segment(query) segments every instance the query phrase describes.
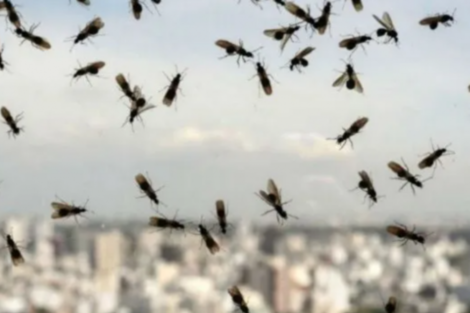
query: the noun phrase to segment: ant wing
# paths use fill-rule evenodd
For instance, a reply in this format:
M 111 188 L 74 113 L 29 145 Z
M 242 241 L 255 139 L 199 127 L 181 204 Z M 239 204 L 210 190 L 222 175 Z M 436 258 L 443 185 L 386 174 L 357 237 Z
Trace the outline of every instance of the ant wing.
M 225 215 L 225 205 L 223 200 L 217 200 L 215 204 L 216 204 L 216 209 L 217 215 Z
M 395 236 L 400 237 L 405 233 L 407 232 L 402 228 L 398 226 L 393 225 L 389 225 L 388 227 L 387 225 L 386 231 L 390 234 Z
M 386 27 L 390 30 L 395 30 L 395 28 L 392 20 L 391 17 L 388 12 L 384 12 L 382 19 L 383 22 L 389 27 Z
M 279 192 L 278 188 L 275 183 L 273 179 L 269 179 L 268 181 L 267 188 L 268 192 L 276 197 L 276 202 L 280 203 L 281 202 L 282 202 L 281 196 Z
M 364 91 L 361 83 L 360 82 L 360 81 L 355 73 L 350 77 L 355 81 L 355 87 L 354 89 L 360 93 L 364 93 L 362 92 Z
M 138 115 L 142 114 L 142 113 L 151 109 L 152 109 L 157 107 L 154 105 L 148 105 L 144 107 L 138 111 Z
M 295 56 L 295 58 L 300 59 L 304 58 L 306 56 L 311 53 L 311 52 L 315 50 L 315 48 L 310 46 L 305 48 Z
M 142 95 L 141 88 L 139 86 L 135 86 L 134 89 L 133 93 L 136 99 L 140 99 L 143 98 L 143 93 Z
M 393 161 L 392 161 L 387 164 L 390 169 L 395 173 L 398 175 L 402 174 L 407 171 L 399 164 Z
M 332 86 L 335 87 L 339 87 L 345 84 L 348 79 L 348 76 L 346 72 L 343 73 L 343 74 L 334 81 Z
M 434 161 L 434 157 L 433 154 L 431 154 L 426 157 L 419 162 L 418 166 L 420 169 L 424 169 L 430 166 L 428 165 L 432 163 L 431 161 Z
M 78 3 L 83 5 L 88 6 L 91 4 L 90 0 L 77 0 Z
M 47 50 L 51 48 L 51 45 L 48 40 L 42 37 L 36 36 L 33 38 L 37 38 L 41 39 L 39 41 L 41 42 L 37 43 L 35 41 L 35 45 L 36 43 L 41 49 L 45 49 Z
M 283 33 L 281 34 L 285 35 L 285 29 L 283 28 L 280 28 L 276 29 L 272 29 L 264 30 L 263 33 L 267 36 L 273 38 L 275 38 L 275 35 L 278 33 Z
M 12 262 L 14 266 L 18 266 L 24 263 L 25 263 L 25 261 L 19 249 L 17 248 L 10 250 L 10 254 L 12 261 Z
M 51 205 L 54 210 L 54 211 L 51 216 L 52 219 L 58 219 L 63 218 L 69 216 L 73 207 L 67 204 L 63 203 L 56 202 L 52 202 Z
M 344 48 L 345 48 L 351 45 L 351 44 L 355 44 L 357 41 L 356 37 L 350 37 L 352 38 L 347 38 L 340 41 L 339 43 L 339 47 Z
M 10 112 L 6 107 L 2 107 L 0 111 L 0 112 L 2 116 L 5 120 L 6 121 L 8 122 L 8 120 L 12 120 L 12 117 Z
M 283 51 L 286 45 L 289 40 L 293 35 L 295 33 L 291 33 L 289 34 L 285 34 L 281 44 L 281 51 Z
M 269 196 L 265 191 L 261 190 L 260 190 L 258 194 L 255 194 L 259 197 L 268 204 L 268 205 L 273 206 L 275 205 Z
M 384 21 L 375 15 L 373 15 L 373 18 L 383 27 L 388 30 L 389 30 L 393 27 L 389 27 L 391 26 L 389 25 Z
M 124 75 L 120 73 L 115 78 L 116 81 L 119 86 L 123 91 L 128 89 L 129 88 L 129 84 L 126 79 Z
M 359 174 L 360 178 L 361 176 L 362 181 L 366 183 L 367 184 L 369 188 L 373 187 L 373 185 L 372 181 L 370 177 L 367 173 L 368 172 L 362 171 L 360 171 Z
M 429 17 L 422 19 L 419 23 L 419 24 L 425 26 L 429 26 L 431 24 L 438 23 L 440 19 L 440 17 L 438 16 L 431 16 L 433 17 Z
M 350 129 L 357 129 L 357 131 L 358 131 L 364 127 L 367 124 L 369 119 L 366 117 L 360 117 L 362 118 L 358 118 L 350 127 Z
M 363 10 L 363 5 L 361 0 L 352 0 L 353 5 L 355 10 L 358 12 Z
M 306 13 L 304 10 L 294 3 L 292 2 L 286 2 L 284 6 L 287 11 L 293 15 L 303 20 L 305 19 Z
M 97 61 L 92 63 L 91 63 L 86 67 L 91 68 L 93 68 L 97 70 L 99 70 L 103 68 L 106 64 L 105 62 L 101 61 Z
M 215 43 L 217 46 L 224 49 L 233 48 L 236 50 L 240 49 L 239 48 L 239 46 L 229 41 L 221 39 L 222 40 L 217 40 Z

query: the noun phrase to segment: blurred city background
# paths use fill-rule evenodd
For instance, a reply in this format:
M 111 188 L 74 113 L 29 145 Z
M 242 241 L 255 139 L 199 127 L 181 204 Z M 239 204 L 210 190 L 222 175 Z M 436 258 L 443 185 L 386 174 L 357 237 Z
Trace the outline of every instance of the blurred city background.
M 137 313 L 153 312 L 206 313 L 232 312 L 236 309 L 226 290 L 236 283 L 244 295 L 251 312 L 264 313 L 303 313 L 384 312 L 384 304 L 391 295 L 398 299 L 398 311 L 417 312 L 460 313 L 470 312 L 470 286 L 467 281 L 470 274 L 469 250 L 470 230 L 464 227 L 421 229 L 429 234 L 425 247 L 408 242 L 404 247 L 384 231 L 385 226 L 321 227 L 288 222 L 284 225 L 256 225 L 245 222 L 232 225 L 228 235 L 222 235 L 210 221 L 205 222 L 222 248 L 218 254 L 210 255 L 197 233 L 197 221 L 184 232 L 155 231 L 146 226 L 145 222 L 103 222 L 83 220 L 76 224 L 71 221 L 63 224 L 45 220 L 10 217 L 4 221 L 3 230 L 11 234 L 23 251 L 26 262 L 23 266 L 13 267 L 5 243 L 1 247 L 3 254 L 0 265 L 0 312 L 61 312 L 92 313 L 130 312 Z

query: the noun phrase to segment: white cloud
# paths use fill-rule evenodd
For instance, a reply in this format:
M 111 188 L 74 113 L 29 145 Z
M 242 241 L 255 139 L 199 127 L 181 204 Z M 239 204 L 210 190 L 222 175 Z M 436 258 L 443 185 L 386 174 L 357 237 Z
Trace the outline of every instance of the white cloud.
M 352 150 L 346 146 L 342 150 L 334 140 L 329 140 L 317 133 L 290 133 L 283 136 L 286 149 L 292 150 L 296 151 L 301 158 L 306 158 L 339 157 L 349 156 L 352 155 Z

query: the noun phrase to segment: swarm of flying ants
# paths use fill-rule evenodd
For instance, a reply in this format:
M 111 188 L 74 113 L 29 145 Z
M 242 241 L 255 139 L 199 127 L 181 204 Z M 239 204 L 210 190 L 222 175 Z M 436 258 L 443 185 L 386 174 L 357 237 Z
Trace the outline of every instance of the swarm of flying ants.
M 176 219 L 176 215 L 171 219 L 166 217 L 157 209 L 162 205 L 166 206 L 159 198 L 158 193 L 164 186 L 155 190 L 150 179 L 139 172 L 134 179 L 142 195 L 150 200 L 152 206 L 157 207 L 156 215 L 149 217 L 148 226 L 158 231 L 189 232 L 199 236 L 210 254 L 218 254 L 222 249 L 213 229 L 217 227 L 221 236 L 227 235 L 231 227 L 225 202 L 221 198 L 215 201 L 215 223 L 210 227 L 201 222 L 196 224 L 188 223 Z M 270 2 L 277 6 L 279 10 L 283 9 L 295 20 L 288 25 L 258 31 L 271 40 L 279 43 L 281 54 L 285 49 L 287 44 L 297 39 L 299 31 L 306 30 L 312 37 L 314 34 L 323 35 L 330 29 L 333 1 L 325 1 L 317 16 L 313 15 L 309 6 L 302 8 L 293 1 L 275 0 L 249 0 L 256 6 L 262 9 L 262 2 Z M 340 75 L 333 81 L 332 86 L 340 89 L 344 86 L 361 94 L 364 93 L 364 88 L 353 65 L 352 56 L 360 47 L 365 52 L 365 46 L 372 42 L 399 45 L 399 33 L 389 13 L 383 12 L 381 17 L 373 13 L 372 17 L 378 24 L 377 28 L 368 33 L 359 33 L 345 37 L 337 43 L 337 48 L 350 52 L 349 59 Z M 274 78 L 268 71 L 266 64 L 258 57 L 258 61 L 254 61 L 255 54 L 264 47 L 247 48 L 241 38 L 235 43 L 226 39 L 217 39 L 214 44 L 226 52 L 220 59 L 235 57 L 238 66 L 249 62 L 253 64 L 255 73 L 252 78 L 258 78 L 258 86 L 268 97 L 274 94 L 273 82 Z M 435 147 L 431 141 L 432 151 L 416 163 L 420 170 L 431 168 L 433 172 L 427 179 L 420 179 L 420 175 L 411 170 L 402 158 L 400 163 L 390 160 L 386 165 L 395 175 L 394 179 L 403 181 L 400 190 L 409 185 L 414 195 L 416 188 L 423 188 L 426 181 L 432 179 L 438 163 L 442 165 L 441 157 L 454 153 L 447 148 Z M 138 120 L 143 123 L 142 113 L 157 107 L 144 94 L 142 87 L 131 84 L 129 75 L 119 73 L 114 77 L 119 90 L 128 102 L 128 114 L 123 125 L 130 123 L 133 131 L 133 121 Z M 5 11 L 7 21 L 12 27 L 12 33 L 21 40 L 20 45 L 27 41 L 34 47 L 44 51 L 52 49 L 52 45 L 46 38 L 35 33 L 39 23 L 26 27 L 21 14 L 10 0 L 2 0 L 0 4 L 0 11 Z M 280 190 L 272 178 L 267 180 L 267 189 L 255 193 L 269 208 L 263 215 L 274 212 L 279 223 L 282 224 L 290 218 L 298 219 L 284 208 L 293 200 L 283 201 Z M 79 206 L 60 199 L 51 203 L 52 210 L 51 219 L 58 220 L 73 218 L 78 224 L 78 217 L 86 217 L 84 213 L 91 212 L 85 205 Z M 73 42 L 71 50 L 78 44 L 84 44 L 101 35 L 105 24 L 101 17 L 95 17 L 68 39 Z M 404 245 L 409 241 L 424 245 L 427 234 L 416 231 L 414 227 L 410 230 L 404 225 L 397 223 L 386 227 L 386 232 L 395 237 Z M 164 93 L 161 102 L 164 106 L 171 107 L 176 104 L 178 92 L 182 93 L 181 84 L 185 76 L 186 70 L 180 72 L 176 67 L 176 74 L 171 78 L 165 74 L 169 84 L 161 89 Z M 369 200 L 369 208 L 384 197 L 378 194 L 370 173 L 360 169 L 358 173 L 360 179 L 355 190 L 359 189 L 364 192 L 364 197 Z M 105 68 L 106 62 L 102 60 L 94 60 L 83 67 L 78 61 L 79 67 L 74 69 L 70 83 L 84 77 L 91 86 L 90 77 L 99 77 L 100 72 Z M 359 134 L 369 122 L 369 117 L 360 117 L 334 139 L 341 150 L 349 142 L 353 149 L 352 137 Z M 308 45 L 286 60 L 285 66 L 300 73 L 309 67 L 309 59 L 317 48 Z M 9 136 L 16 138 L 25 128 L 18 123 L 22 120 L 23 112 L 13 117 L 9 109 L 3 106 L 0 111 Z M 440 24 L 449 28 L 454 21 L 454 14 L 443 13 L 423 18 L 416 23 L 435 31 Z M 146 1 L 150 1 L 159 14 L 158 7 L 160 0 L 128 0 L 132 18 L 137 21 L 141 20 L 145 8 L 151 13 Z M 25 262 L 18 246 L 10 234 L 5 234 L 5 238 L 13 265 L 17 266 Z M 248 313 L 249 309 L 241 290 L 235 285 L 226 290 L 234 303 L 243 313 Z M 397 306 L 397 299 L 390 296 L 388 302 L 383 304 L 387 313 L 394 313 Z M 356 12 L 362 12 L 364 8 L 363 0 L 345 0 L 345 4 L 350 2 Z M 0 71 L 4 71 L 9 64 L 3 57 L 4 45 L 0 50 Z M 79 5 L 92 6 L 93 0 L 75 0 Z

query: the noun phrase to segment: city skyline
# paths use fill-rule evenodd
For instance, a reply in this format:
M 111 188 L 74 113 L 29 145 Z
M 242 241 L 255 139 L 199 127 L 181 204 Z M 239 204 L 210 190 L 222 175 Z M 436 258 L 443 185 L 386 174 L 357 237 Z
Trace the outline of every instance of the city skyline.
M 161 15 L 144 10 L 140 21 L 133 20 L 126 0 L 114 6 L 107 2 L 93 2 L 88 9 L 66 1 L 55 1 L 50 7 L 26 2 L 19 9 L 28 25 L 41 22 L 35 33 L 46 37 L 52 44 L 52 50 L 42 52 L 25 43 L 19 47 L 20 40 L 8 31 L 4 31 L 5 57 L 11 73 L 1 72 L 2 102 L 15 115 L 24 111 L 24 118 L 20 123 L 26 130 L 15 140 L 9 139 L 4 124 L 0 130 L 0 181 L 0 204 L 3 214 L 31 214 L 48 217 L 56 194 L 66 201 L 82 204 L 90 198 L 88 207 L 96 213 L 90 217 L 146 218 L 152 214 L 147 200 L 134 199 L 140 195 L 133 176 L 148 172 L 156 188 L 165 185 L 159 196 L 169 207 L 160 210 L 170 218 L 178 208 L 178 217 L 197 219 L 202 215 L 210 217 L 217 199 L 225 199 L 232 217 L 275 221 L 274 216 L 260 216 L 269 207 L 252 194 L 266 187 L 267 178 L 273 178 L 282 190 L 285 199 L 295 199 L 285 209 L 306 221 L 326 221 L 336 216 L 343 223 L 356 219 L 392 221 L 400 217 L 423 223 L 430 217 L 464 221 L 467 217 L 466 173 L 470 167 L 465 161 L 470 149 L 465 137 L 470 114 L 464 105 L 469 95 L 466 88 L 470 80 L 461 68 L 465 66 L 470 44 L 460 38 L 470 26 L 460 15 L 470 5 L 462 0 L 447 4 L 427 4 L 422 0 L 412 3 L 365 3 L 364 12 L 356 13 L 349 2 L 342 8 L 342 2 L 333 4 L 331 35 L 309 37 L 302 28 L 298 43 L 289 42 L 281 57 L 278 43 L 263 35 L 261 31 L 296 21 L 283 9 L 277 10 L 273 3 L 265 2 L 261 11 L 247 0 L 238 5 L 236 0 L 221 3 L 205 0 L 195 4 L 189 1 L 179 3 L 163 2 L 159 8 Z M 355 32 L 369 33 L 379 27 L 371 14 L 381 16 L 384 11 L 390 12 L 399 33 L 401 46 L 366 44 L 367 55 L 359 48 L 352 57 L 365 91 L 364 95 L 330 87 L 349 54 L 336 46 L 341 36 Z M 431 172 L 417 170 L 418 155 L 430 150 L 430 137 L 440 146 L 450 143 L 457 154 L 443 160 L 445 169 L 438 167 L 435 177 L 414 195 L 408 188 L 398 193 L 399 183 L 389 179 L 392 175 L 386 164 L 403 156 L 413 172 L 427 177 Z M 249 79 L 255 72 L 252 64 L 242 64 L 238 69 L 235 58 L 217 59 L 225 53 L 213 43 L 222 38 L 236 42 L 242 38 L 247 48 L 264 47 L 259 52 L 279 84 L 273 82 L 274 94 L 270 97 L 258 96 L 258 81 Z M 130 74 L 132 84 L 142 85 L 144 93 L 157 108 L 144 114 L 145 128 L 137 122 L 133 133 L 128 126 L 120 128 L 128 113 L 114 79 L 118 73 Z M 188 74 L 181 86 L 185 95 L 178 98 L 177 109 L 161 106 L 162 93 L 157 92 L 168 83 L 162 71 L 173 76 L 175 63 L 181 71 L 188 67 Z M 92 39 L 94 43 L 76 47 L 70 52 L 71 42 L 63 41 L 96 16 L 100 16 L 105 23 L 102 36 Z M 359 182 L 358 170 L 370 171 L 379 193 L 387 196 L 369 210 L 361 192 L 349 193 Z M 342 151 L 331 139 L 359 116 L 367 116 L 371 121 L 354 140 L 354 150 L 347 146 Z M 78 59 L 83 64 L 98 60 L 108 62 L 99 78 L 92 79 L 92 88 L 84 79 L 68 85 Z M 451 28 L 440 27 L 434 32 L 417 24 L 421 18 L 437 12 L 452 11 L 456 7 L 456 22 Z M 297 51 L 309 44 L 317 48 L 309 57 L 310 64 L 303 74 L 280 69 Z M 314 12 L 321 2 L 311 3 Z

